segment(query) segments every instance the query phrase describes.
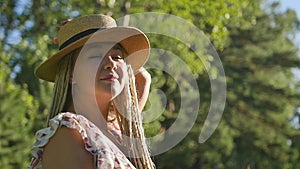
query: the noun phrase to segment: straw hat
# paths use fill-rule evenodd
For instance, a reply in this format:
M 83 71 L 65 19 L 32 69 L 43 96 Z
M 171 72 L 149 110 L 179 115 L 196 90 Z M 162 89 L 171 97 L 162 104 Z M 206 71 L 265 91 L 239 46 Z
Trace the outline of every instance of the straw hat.
M 58 70 L 58 64 L 61 59 L 69 53 L 75 49 L 83 46 L 87 43 L 100 42 L 111 42 L 120 43 L 126 50 L 128 54 L 127 58 L 125 58 L 126 62 L 131 65 L 134 71 L 138 70 L 138 69 L 144 65 L 147 60 L 149 56 L 150 46 L 149 41 L 145 34 L 137 28 L 131 27 L 125 27 L 117 26 L 115 20 L 109 16 L 104 15 L 100 14 L 95 14 L 77 18 L 70 21 L 60 28 L 58 33 L 59 49 L 58 53 L 49 58 L 45 61 L 36 69 L 35 74 L 38 77 L 47 81 L 54 82 L 56 74 Z

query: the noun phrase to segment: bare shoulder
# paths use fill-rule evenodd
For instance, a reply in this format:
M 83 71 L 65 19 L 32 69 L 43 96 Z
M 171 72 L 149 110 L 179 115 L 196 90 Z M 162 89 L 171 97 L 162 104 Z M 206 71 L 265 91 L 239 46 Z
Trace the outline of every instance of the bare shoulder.
M 48 143 L 44 148 L 44 152 L 42 161 L 43 169 L 93 169 L 93 156 L 89 152 L 84 149 L 84 143 L 80 134 L 77 130 L 65 127 L 61 127 L 61 128 L 57 130 L 56 134 L 50 139 Z

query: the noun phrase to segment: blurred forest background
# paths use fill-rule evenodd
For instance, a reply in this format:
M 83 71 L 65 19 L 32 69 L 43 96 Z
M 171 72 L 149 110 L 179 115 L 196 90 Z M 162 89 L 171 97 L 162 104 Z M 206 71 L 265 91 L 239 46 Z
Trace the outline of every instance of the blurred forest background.
M 52 40 L 56 35 L 56 28 L 61 20 L 94 13 L 102 13 L 112 15 L 115 19 L 129 14 L 144 12 L 157 12 L 175 15 L 191 22 L 204 32 L 216 48 L 224 67 L 227 83 L 227 95 L 226 106 L 220 123 L 213 135 L 203 144 L 198 143 L 198 138 L 210 105 L 210 82 L 204 67 L 200 60 L 186 59 L 187 56 L 194 56 L 194 52 L 187 47 L 178 49 L 178 45 L 164 43 L 161 38 L 149 35 L 152 46 L 164 48 L 170 51 L 176 51 L 176 56 L 182 56 L 185 62 L 189 65 L 198 84 L 201 98 L 200 112 L 195 124 L 189 133 L 178 145 L 167 152 L 153 157 L 158 169 L 245 169 L 249 167 L 253 169 L 295 169 L 300 168 L 300 126 L 299 122 L 300 112 L 300 97 L 299 80 L 295 76 L 294 71 L 300 68 L 299 46 L 294 43 L 295 34 L 299 29 L 299 21 L 294 10 L 279 11 L 280 3 L 260 0 L 118 0 L 62 0 L 58 1 L 42 0 L 0 0 L 0 121 L 0 168 L 7 169 L 27 168 L 30 161 L 30 149 L 34 141 L 34 135 L 37 130 L 44 126 L 51 99 L 53 84 L 36 79 L 34 75 L 34 69 L 44 60 L 57 51 L 57 45 L 53 44 Z M 163 90 L 168 97 L 167 109 L 157 120 L 146 127 L 147 134 L 152 135 L 170 126 L 175 119 L 180 108 L 178 104 L 178 87 L 170 82 L 172 78 L 163 73 L 150 70 L 153 80 L 152 87 Z

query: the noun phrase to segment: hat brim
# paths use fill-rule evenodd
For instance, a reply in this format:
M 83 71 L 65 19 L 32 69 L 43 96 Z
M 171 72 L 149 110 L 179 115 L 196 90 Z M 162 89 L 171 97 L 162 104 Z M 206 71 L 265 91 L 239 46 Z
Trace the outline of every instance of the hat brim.
M 54 82 L 56 75 L 58 71 L 59 61 L 65 56 L 74 50 L 78 48 L 82 47 L 86 44 L 98 42 L 113 42 L 120 43 L 124 47 L 128 54 L 125 59 L 126 63 L 130 64 L 135 72 L 144 65 L 147 61 L 149 57 L 150 49 L 150 45 L 149 41 L 147 37 L 143 32 L 136 28 L 132 27 L 114 27 L 103 30 L 100 30 L 92 34 L 86 36 L 74 42 L 67 46 L 51 57 L 45 61 L 36 69 L 35 74 L 39 78 L 47 81 Z

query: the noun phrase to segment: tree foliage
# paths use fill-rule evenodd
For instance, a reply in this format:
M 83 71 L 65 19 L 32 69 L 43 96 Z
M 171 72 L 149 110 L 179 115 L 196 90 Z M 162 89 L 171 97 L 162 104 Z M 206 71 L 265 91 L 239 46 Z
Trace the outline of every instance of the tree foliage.
M 0 27 L 0 115 L 1 119 L 0 130 L 0 168 L 26 168 L 30 160 L 30 148 L 34 141 L 33 135 L 39 128 L 44 127 L 46 115 L 49 108 L 52 92 L 52 85 L 34 77 L 34 69 L 44 60 L 56 52 L 58 47 L 51 41 L 57 34 L 56 26 L 60 26 L 59 22 L 65 19 L 93 13 L 103 13 L 118 18 L 128 14 L 147 12 L 157 12 L 175 15 L 184 19 L 201 29 L 216 47 L 225 69 L 227 85 L 227 101 L 222 120 L 211 138 L 202 144 L 198 144 L 198 137 L 210 107 L 211 93 L 210 89 L 211 85 L 205 67 L 211 62 L 209 54 L 203 52 L 203 60 L 197 59 L 196 54 L 191 48 L 178 40 L 155 34 L 148 34 L 152 48 L 159 48 L 165 50 L 154 53 L 153 57 L 167 56 L 169 51 L 182 59 L 189 68 L 197 82 L 200 92 L 201 104 L 196 122 L 190 132 L 178 145 L 167 152 L 153 157 L 158 168 L 244 168 L 248 165 L 252 168 L 299 168 L 300 150 L 300 141 L 299 125 L 295 119 L 299 119 L 299 82 L 295 80 L 292 69 L 299 68 L 300 62 L 297 46 L 293 42 L 293 38 L 299 26 L 295 12 L 291 10 L 283 12 L 278 12 L 278 3 L 270 3 L 262 1 L 240 0 L 193 1 L 151 0 L 124 0 L 120 1 L 104 0 L 95 1 L 91 0 L 54 1 L 32 0 L 1 0 Z M 182 96 L 176 79 L 180 79 L 186 90 L 190 99 L 198 95 L 190 92 L 192 85 L 187 83 L 182 66 L 176 62 L 161 63 L 158 58 L 154 65 L 163 64 L 173 69 L 175 73 L 171 75 L 159 70 L 150 70 L 152 77 L 152 88 L 163 91 L 167 99 L 166 108 L 154 122 L 145 125 L 147 135 L 152 136 L 169 128 L 174 122 L 178 116 Z M 149 97 L 152 105 L 151 111 L 161 111 L 158 98 L 154 95 Z M 157 27 L 150 20 L 141 22 L 153 27 Z M 194 37 L 188 33 L 184 36 Z M 188 119 L 188 114 L 183 118 Z M 147 108 L 151 107 L 148 102 Z
M 8 52 L 6 56 L 2 53 L 0 56 L 1 61 L 0 64 L 0 106 L 0 120 L 1 118 L 0 129 L 1 132 L 0 137 L 0 167 L 10 169 L 19 168 L 23 168 L 28 164 L 28 160 L 30 148 L 30 144 L 34 141 L 32 135 L 33 126 L 33 122 L 36 118 L 38 103 L 28 92 L 24 86 L 22 90 L 22 88 L 14 83 L 11 77 L 11 71 L 8 65 Z
M 242 168 L 248 163 L 255 168 L 297 168 L 298 166 L 292 165 L 292 161 L 299 158 L 297 149 L 293 148 L 297 142 L 293 141 L 294 136 L 299 136 L 299 130 L 295 130 L 290 122 L 291 118 L 296 114 L 297 107 L 299 106 L 299 93 L 292 69 L 299 66 L 299 58 L 296 47 L 287 35 L 295 30 L 298 21 L 295 12 L 289 10 L 283 13 L 276 13 L 276 4 L 259 10 L 255 13 L 246 9 L 244 12 L 245 17 L 251 18 L 248 25 L 244 27 L 232 25 L 231 23 L 229 27 L 231 42 L 227 49 L 222 54 L 223 61 L 226 70 L 228 83 L 228 106 L 224 118 L 229 126 L 237 133 L 233 140 L 235 144 L 232 155 Z

